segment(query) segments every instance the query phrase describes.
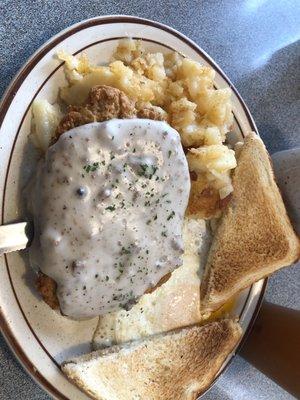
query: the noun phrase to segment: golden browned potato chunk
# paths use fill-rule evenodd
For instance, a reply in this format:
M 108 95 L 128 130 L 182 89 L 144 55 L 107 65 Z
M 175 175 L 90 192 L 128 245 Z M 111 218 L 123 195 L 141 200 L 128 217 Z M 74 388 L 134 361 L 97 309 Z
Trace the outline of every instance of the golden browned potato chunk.
M 218 216 L 221 210 L 220 205 L 220 199 L 218 190 L 210 186 L 202 180 L 197 178 L 197 174 L 195 177 L 191 175 L 191 188 L 188 206 L 186 212 L 188 216 L 196 218 L 203 218 L 207 219 Z

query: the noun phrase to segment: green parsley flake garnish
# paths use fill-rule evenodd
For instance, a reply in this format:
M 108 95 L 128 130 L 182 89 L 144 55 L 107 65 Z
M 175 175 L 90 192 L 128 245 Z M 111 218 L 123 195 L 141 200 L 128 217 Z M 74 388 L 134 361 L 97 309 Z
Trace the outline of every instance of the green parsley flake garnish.
M 139 175 L 142 176 L 147 177 L 145 178 L 151 179 L 156 172 L 158 168 L 159 167 L 153 166 L 155 165 L 144 164 L 140 164 L 140 170 L 138 172 Z
M 99 162 L 95 162 L 92 164 L 88 164 L 84 166 L 83 167 L 83 168 L 87 173 L 92 172 L 94 172 L 98 167 L 99 169 Z
M 105 209 L 110 211 L 114 211 L 116 209 L 115 205 L 112 205 L 105 208 Z
M 131 250 L 128 248 L 122 247 L 121 252 L 121 254 L 131 254 Z
M 174 217 L 175 216 L 175 212 L 173 211 L 172 211 L 167 218 L 167 222 L 168 221 Z
M 119 267 L 118 268 L 120 275 L 124 272 L 124 264 L 120 262 L 119 263 Z

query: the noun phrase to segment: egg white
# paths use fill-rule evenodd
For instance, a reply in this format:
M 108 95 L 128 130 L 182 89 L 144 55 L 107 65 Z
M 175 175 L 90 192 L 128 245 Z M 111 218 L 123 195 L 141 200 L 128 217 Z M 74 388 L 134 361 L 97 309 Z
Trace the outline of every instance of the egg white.
M 203 261 L 207 252 L 211 238 L 210 233 L 205 220 L 200 220 L 185 218 L 183 229 L 184 250 L 183 259 L 183 265 L 172 272 L 171 277 L 163 284 L 151 293 L 144 294 L 134 306 L 128 311 L 122 310 L 105 315 L 99 318 L 99 322 L 93 338 L 93 347 L 98 348 L 135 340 L 146 336 L 171 330 L 179 327 L 186 326 L 200 322 L 201 318 L 200 309 L 200 285 L 203 268 Z

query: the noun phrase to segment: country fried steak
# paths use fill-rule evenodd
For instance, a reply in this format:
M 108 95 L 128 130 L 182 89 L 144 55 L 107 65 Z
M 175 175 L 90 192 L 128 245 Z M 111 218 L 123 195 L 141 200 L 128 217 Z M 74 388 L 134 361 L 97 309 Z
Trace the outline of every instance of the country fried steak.
M 158 107 L 146 106 L 143 108 L 136 109 L 134 101 L 128 98 L 124 92 L 112 87 L 103 85 L 93 87 L 90 91 L 86 103 L 80 106 L 69 106 L 66 114 L 61 120 L 57 128 L 54 142 L 58 139 L 61 134 L 73 128 L 86 124 L 94 122 L 101 122 L 115 118 L 123 119 L 136 118 L 145 118 L 155 120 L 165 120 L 165 115 L 156 108 Z M 39 272 L 38 277 L 36 282 L 36 286 L 44 301 L 53 309 L 59 309 L 59 302 L 56 293 L 56 282 L 51 278 L 43 273 Z
M 116 118 L 120 119 L 141 118 L 145 118 L 155 120 L 165 120 L 165 115 L 154 107 L 148 105 L 137 110 L 135 106 L 135 102 L 127 97 L 126 94 L 118 89 L 108 86 L 103 85 L 91 88 L 88 98 L 85 104 L 80 106 L 69 106 L 66 114 L 62 119 L 59 124 L 56 131 L 55 142 L 62 133 L 78 126 L 94 122 L 101 122 Z
M 39 272 L 36 281 L 36 287 L 45 302 L 53 309 L 59 309 L 59 303 L 58 299 L 56 295 L 56 290 L 57 286 L 55 281 L 53 279 L 46 275 L 41 272 Z

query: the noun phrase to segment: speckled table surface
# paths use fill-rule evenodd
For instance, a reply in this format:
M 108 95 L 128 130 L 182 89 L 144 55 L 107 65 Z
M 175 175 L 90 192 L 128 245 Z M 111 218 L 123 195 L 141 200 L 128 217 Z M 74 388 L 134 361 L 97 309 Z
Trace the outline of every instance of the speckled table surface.
M 300 30 L 300 13 L 299 0 L 219 0 L 153 1 L 138 0 L 98 1 L 90 0 L 86 2 L 75 0 L 38 0 L 0 0 L 0 97 L 15 74 L 29 56 L 50 37 L 66 27 L 83 19 L 106 14 L 129 14 L 157 20 L 178 29 L 195 41 L 215 59 L 228 75 L 246 101 L 256 121 L 259 131 L 271 153 L 285 149 L 300 146 L 299 88 Z M 208 394 L 203 397 L 207 400 L 246 400 L 250 399 L 271 400 L 286 400 L 294 398 L 257 370 L 241 357 L 237 356 L 227 370 Z M 40 400 L 50 398 L 26 374 L 15 359 L 2 338 L 0 336 L 0 399 Z M 270 279 L 266 295 L 268 301 L 290 308 L 300 310 L 300 269 L 295 266 L 277 273 Z

